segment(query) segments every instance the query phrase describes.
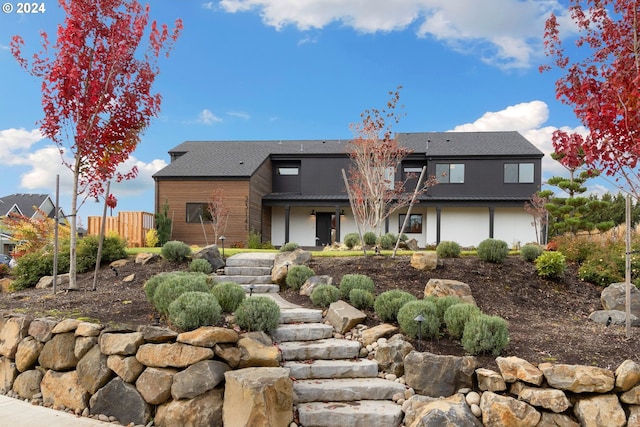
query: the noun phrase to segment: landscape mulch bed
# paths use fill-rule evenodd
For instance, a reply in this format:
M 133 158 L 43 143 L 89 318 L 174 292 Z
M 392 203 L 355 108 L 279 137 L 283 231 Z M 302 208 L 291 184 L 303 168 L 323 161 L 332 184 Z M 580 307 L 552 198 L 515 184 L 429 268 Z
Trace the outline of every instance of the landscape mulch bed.
M 543 280 L 537 276 L 534 264 L 515 256 L 508 257 L 502 264 L 483 263 L 476 256 L 442 260 L 440 266 L 433 271 L 421 271 L 410 267 L 409 257 L 370 256 L 366 257 L 313 257 L 309 264 L 317 275 L 330 275 L 337 286 L 344 274 L 353 273 L 364 274 L 374 279 L 377 294 L 392 289 L 403 289 L 421 298 L 429 278 L 452 279 L 467 282 L 480 309 L 486 314 L 497 315 L 507 320 L 510 340 L 509 345 L 502 351 L 501 356 L 517 356 L 534 363 L 546 362 L 588 365 L 614 369 L 627 358 L 640 362 L 640 328 L 633 328 L 628 340 L 624 326 L 598 324 L 588 319 L 590 312 L 602 309 L 600 298 L 602 287 L 578 280 L 576 266 L 570 265 L 563 277 L 557 280 Z M 186 266 L 161 261 L 141 266 L 132 262 L 117 269 L 117 274 L 107 267 L 99 271 L 96 288 L 93 292 L 93 272 L 78 275 L 79 291 L 60 289 L 54 295 L 51 289 L 32 289 L 0 294 L 0 310 L 3 314 L 14 313 L 28 313 L 34 316 L 74 317 L 97 321 L 107 325 L 134 326 L 158 322 L 158 316 L 146 298 L 143 287 L 148 278 L 162 271 L 186 270 Z M 412 343 L 421 350 L 439 354 L 466 355 L 459 342 L 444 336 L 439 339 Z M 282 290 L 281 295 L 287 300 L 306 307 L 313 307 L 308 298 L 290 290 Z M 477 356 L 479 366 L 495 368 L 495 357 L 489 354 Z M 367 311 L 367 326 L 381 323 L 373 311 Z M 159 324 L 167 326 L 165 319 L 159 319 Z M 130 275 L 134 275 L 131 281 L 122 280 Z

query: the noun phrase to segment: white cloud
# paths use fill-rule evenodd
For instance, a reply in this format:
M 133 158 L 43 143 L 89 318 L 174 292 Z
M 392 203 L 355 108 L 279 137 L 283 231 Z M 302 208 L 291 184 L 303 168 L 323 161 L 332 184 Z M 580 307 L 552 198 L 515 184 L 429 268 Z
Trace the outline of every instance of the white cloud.
M 230 111 L 231 112 L 227 112 L 227 115 L 245 120 L 249 120 L 251 117 L 248 113 L 244 112 Z
M 549 113 L 547 103 L 538 100 L 506 107 L 502 111 L 488 112 L 472 123 L 463 124 L 455 127 L 453 131 L 465 132 L 482 131 L 518 131 L 541 151 L 545 154 L 542 161 L 543 179 L 552 176 L 566 174 L 566 170 L 561 164 L 550 157 L 554 150 L 552 144 L 552 134 L 560 128 L 549 126 L 542 126 L 548 119 Z M 569 133 L 578 132 L 586 135 L 586 129 L 580 126 L 575 128 L 564 127 L 559 129 Z
M 209 10 L 211 10 L 215 9 L 215 5 L 214 2 L 211 1 L 209 2 L 202 3 L 202 8 Z
M 222 122 L 223 120 L 215 115 L 209 110 L 208 109 L 204 109 L 199 114 L 197 122 L 202 124 L 209 125 L 213 124 L 214 123 Z
M 293 26 L 302 31 L 322 28 L 334 22 L 338 22 L 359 32 L 368 33 L 398 31 L 414 28 L 418 37 L 432 37 L 461 52 L 480 55 L 484 61 L 503 68 L 523 68 L 529 66 L 533 56 L 541 53 L 541 38 L 544 28 L 544 21 L 552 10 L 562 17 L 567 15 L 557 0 L 490 0 L 486 1 L 470 0 L 369 0 L 365 2 L 358 0 L 221 0 L 219 6 L 228 13 L 235 13 L 257 11 L 265 24 L 280 30 L 287 26 Z
M 16 165 L 23 164 L 29 151 L 34 144 L 42 140 L 43 136 L 37 128 L 30 131 L 23 128 L 18 129 L 10 128 L 11 129 L 0 130 L 0 164 L 5 165 Z

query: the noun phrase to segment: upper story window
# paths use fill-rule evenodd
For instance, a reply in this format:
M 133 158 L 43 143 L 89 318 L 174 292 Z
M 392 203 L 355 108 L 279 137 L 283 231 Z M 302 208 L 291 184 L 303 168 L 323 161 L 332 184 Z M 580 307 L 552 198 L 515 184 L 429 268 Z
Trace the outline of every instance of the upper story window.
M 441 163 L 436 165 L 436 178 L 439 183 L 464 183 L 464 173 L 465 165 L 461 163 Z
M 295 176 L 299 175 L 299 167 L 278 167 L 277 170 L 277 174 L 283 176 Z
M 212 220 L 211 214 L 208 209 L 208 203 L 186 203 L 186 223 L 193 223 L 208 222 Z
M 504 183 L 534 183 L 534 163 L 504 163 Z

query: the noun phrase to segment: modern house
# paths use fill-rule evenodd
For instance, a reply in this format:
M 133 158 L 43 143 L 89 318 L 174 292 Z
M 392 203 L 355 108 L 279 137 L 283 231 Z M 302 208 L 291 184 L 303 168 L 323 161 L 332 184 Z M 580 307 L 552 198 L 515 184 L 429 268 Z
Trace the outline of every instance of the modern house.
M 23 215 L 29 218 L 34 219 L 42 216 L 43 214 L 50 218 L 55 218 L 55 205 L 50 196 L 43 194 L 31 194 L 17 193 L 6 196 L 0 198 L 0 224 L 1 218 L 11 214 L 16 214 Z M 0 226 L 0 253 L 9 254 L 15 245 L 11 235 Z M 66 221 L 64 213 L 60 208 L 58 217 L 60 224 L 64 224 Z
M 158 213 L 166 203 L 173 224 L 171 239 L 197 245 L 210 244 L 213 234 L 207 208 L 214 189 L 224 190 L 224 203 L 232 211 L 224 234 L 228 246 L 246 244 L 250 231 L 260 233 L 263 240 L 278 246 L 291 241 L 303 246 L 320 246 L 343 240 L 345 234 L 357 231 L 341 171 L 350 169 L 352 162 L 348 155 L 348 140 L 298 140 L 294 141 L 187 141 L 170 150 L 170 164 L 155 174 L 155 208 Z M 411 211 L 407 237 L 416 239 L 420 247 L 446 240 L 454 241 L 463 246 L 475 246 L 488 237 L 504 240 L 511 245 L 537 241 L 531 218 L 524 210 L 524 205 L 541 186 L 541 160 L 544 154 L 517 132 L 437 132 L 433 133 L 402 133 L 397 135 L 399 143 L 412 151 L 395 172 L 396 181 L 418 174 L 425 165 L 428 175 L 437 177 L 439 183 L 422 195 Z M 383 231 L 397 234 L 407 213 L 406 208 L 388 218 Z M 406 190 L 412 192 L 418 179 L 414 178 L 406 184 Z

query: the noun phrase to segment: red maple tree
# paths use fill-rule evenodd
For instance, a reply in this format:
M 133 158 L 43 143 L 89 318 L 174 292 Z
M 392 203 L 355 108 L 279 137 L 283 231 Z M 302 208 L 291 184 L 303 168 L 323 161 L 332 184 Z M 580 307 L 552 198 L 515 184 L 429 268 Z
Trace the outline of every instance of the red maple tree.
M 568 167 L 574 167 L 582 162 L 588 167 L 601 171 L 612 177 L 620 188 L 640 197 L 640 176 L 636 168 L 640 154 L 640 40 L 638 36 L 638 20 L 640 12 L 640 2 L 632 0 L 570 0 L 569 14 L 580 33 L 575 42 L 578 60 L 573 61 L 565 52 L 558 18 L 553 14 L 547 20 L 544 36 L 545 52 L 552 60 L 551 64 L 542 65 L 541 72 L 555 68 L 567 72 L 556 81 L 556 95 L 561 102 L 572 107 L 578 119 L 589 130 L 586 136 L 559 130 L 552 135 L 555 152 L 562 155 L 559 161 Z
M 39 123 L 42 134 L 56 143 L 62 156 L 62 162 L 73 172 L 73 182 L 70 221 L 71 226 L 70 277 L 69 289 L 76 289 L 76 222 L 79 196 L 83 197 L 80 206 L 87 197 L 97 197 L 104 192 L 103 184 L 114 177 L 117 182 L 137 176 L 137 168 L 121 173 L 116 168 L 127 160 L 140 141 L 140 135 L 149 124 L 151 119 L 159 113 L 162 96 L 152 92 L 152 85 L 159 72 L 158 59 L 162 53 L 168 55 L 182 28 L 182 20 L 176 20 L 174 29 L 170 31 L 167 25 L 158 25 L 154 20 L 147 34 L 150 8 L 134 0 L 58 0 L 66 15 L 64 23 L 58 26 L 56 43 L 52 45 L 47 34 L 42 32 L 42 50 L 29 61 L 23 51 L 24 41 L 18 34 L 11 39 L 11 51 L 21 66 L 31 74 L 42 79 L 42 99 L 44 118 Z M 142 56 L 136 54 L 141 43 L 147 46 Z M 68 154 L 73 160 L 66 161 Z

